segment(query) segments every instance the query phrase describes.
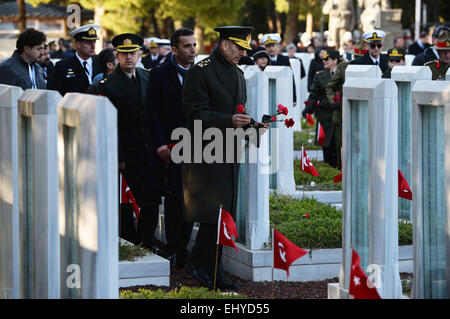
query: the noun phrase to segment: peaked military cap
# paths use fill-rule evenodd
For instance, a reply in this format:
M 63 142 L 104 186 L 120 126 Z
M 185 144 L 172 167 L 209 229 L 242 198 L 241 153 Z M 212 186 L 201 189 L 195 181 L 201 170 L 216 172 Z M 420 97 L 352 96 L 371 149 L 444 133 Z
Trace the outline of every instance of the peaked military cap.
M 439 50 L 449 50 L 450 48 L 450 32 L 447 30 L 446 30 L 438 37 L 437 38 L 435 44 L 433 47 L 434 49 Z
M 168 39 L 158 39 L 160 40 L 156 43 L 160 46 L 169 46 L 170 48 L 170 40 Z
M 389 49 L 387 54 L 389 60 L 394 60 L 398 61 L 403 59 L 403 60 L 405 59 L 405 55 L 406 53 L 405 49 L 402 49 L 392 48 L 390 49 Z
M 118 52 L 133 52 L 139 50 L 143 44 L 143 38 L 140 36 L 135 34 L 129 33 L 124 33 L 116 36 L 112 39 L 112 43 Z
M 160 39 L 156 37 L 152 37 L 148 39 L 148 47 L 150 48 L 154 48 L 159 47 L 159 43 Z
M 327 50 L 326 53 L 325 53 L 323 58 L 326 59 L 329 57 L 329 58 L 334 59 L 338 59 L 338 60 L 340 59 L 340 55 L 339 51 L 335 50 Z
M 281 41 L 281 37 L 279 34 L 275 33 L 270 33 L 272 34 L 266 34 L 262 37 L 261 41 L 263 45 L 275 44 L 279 44 Z
M 385 36 L 385 32 L 381 30 L 371 30 L 373 31 L 366 32 L 363 36 L 364 41 L 367 43 L 374 43 L 383 41 Z
M 266 58 L 269 60 L 270 60 L 270 57 L 267 51 L 265 50 L 260 50 L 258 51 L 252 56 L 254 61 L 256 61 L 256 59 L 265 57 Z
M 76 40 L 98 40 L 97 32 L 96 32 L 100 27 L 99 25 L 93 24 L 87 24 L 89 25 L 84 25 L 80 27 L 73 30 L 70 34 Z
M 251 50 L 250 43 L 251 38 L 251 34 L 250 34 L 254 27 L 240 26 L 225 26 L 221 27 L 217 27 L 213 29 L 220 33 L 219 38 L 224 39 L 231 40 L 239 46 L 247 50 Z

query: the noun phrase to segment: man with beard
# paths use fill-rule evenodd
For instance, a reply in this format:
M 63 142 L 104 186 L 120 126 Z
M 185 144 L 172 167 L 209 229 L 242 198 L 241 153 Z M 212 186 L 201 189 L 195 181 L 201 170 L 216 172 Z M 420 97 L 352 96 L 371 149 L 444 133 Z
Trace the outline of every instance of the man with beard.
M 171 139 L 172 131 L 179 127 L 186 127 L 186 120 L 182 100 L 182 93 L 186 72 L 194 62 L 196 50 L 196 42 L 193 30 L 182 28 L 175 31 L 170 40 L 172 52 L 167 62 L 151 70 L 147 89 L 148 93 L 146 105 L 150 112 L 152 144 L 153 148 L 165 167 L 165 189 L 164 212 L 165 232 L 167 244 L 166 257 L 170 262 L 172 267 L 183 267 L 188 257 L 187 245 L 189 241 L 192 229 L 192 222 L 184 222 L 184 211 L 181 163 L 172 163 L 170 145 L 177 142 Z
M 58 90 L 63 97 L 68 92 L 74 92 L 85 93 L 89 87 L 93 82 L 94 77 L 102 71 L 99 63 L 95 56 L 95 43 L 98 39 L 96 31 L 99 29 L 99 26 L 94 24 L 89 24 L 79 27 L 71 32 L 71 36 L 75 38 L 76 51 L 75 55 L 70 58 L 62 60 L 56 63 L 52 83 L 49 89 Z
M 41 56 L 38 61 L 39 65 L 42 67 L 43 71 L 44 80 L 45 80 L 47 87 L 51 87 L 51 82 L 53 74 L 54 68 L 54 66 L 50 59 L 50 56 L 49 49 L 48 45 L 44 45 L 44 49 L 42 52 Z

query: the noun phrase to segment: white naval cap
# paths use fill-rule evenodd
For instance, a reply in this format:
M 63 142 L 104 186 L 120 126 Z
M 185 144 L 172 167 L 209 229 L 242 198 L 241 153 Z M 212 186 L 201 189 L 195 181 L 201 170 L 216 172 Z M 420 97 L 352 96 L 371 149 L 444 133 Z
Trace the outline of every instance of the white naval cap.
M 96 31 L 100 29 L 100 26 L 96 24 L 87 24 L 75 29 L 69 34 L 76 39 L 74 40 L 97 40 L 99 39 Z
M 366 43 L 370 43 L 374 42 L 383 41 L 385 36 L 385 32 L 381 30 L 372 30 L 365 33 L 364 32 L 363 38 Z
M 156 37 L 152 37 L 148 38 L 148 46 L 151 48 L 159 47 L 159 43 L 160 39 Z
M 265 45 L 271 44 L 273 43 L 277 44 L 281 42 L 281 36 L 277 33 L 271 33 L 269 34 L 264 34 L 261 40 L 262 44 Z

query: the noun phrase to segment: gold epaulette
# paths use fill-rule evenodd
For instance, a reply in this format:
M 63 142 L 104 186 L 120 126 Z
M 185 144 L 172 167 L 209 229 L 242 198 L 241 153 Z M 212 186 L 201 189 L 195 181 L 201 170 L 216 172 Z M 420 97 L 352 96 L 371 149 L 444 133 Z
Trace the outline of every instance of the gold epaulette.
M 202 67 L 207 66 L 211 61 L 211 59 L 210 58 L 206 58 L 202 60 L 196 64 L 197 66 Z
M 438 60 L 431 60 L 433 61 L 429 61 L 424 64 L 424 66 L 427 66 L 434 63 L 438 62 Z

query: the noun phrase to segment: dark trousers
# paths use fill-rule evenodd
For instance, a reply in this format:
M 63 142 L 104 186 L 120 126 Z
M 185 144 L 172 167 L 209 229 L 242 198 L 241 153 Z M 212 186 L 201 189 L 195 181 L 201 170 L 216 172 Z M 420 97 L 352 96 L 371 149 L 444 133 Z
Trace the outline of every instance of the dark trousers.
M 124 239 L 136 245 L 140 244 L 140 240 L 139 240 L 133 216 L 133 212 L 131 204 L 120 204 L 120 208 L 119 223 L 120 223 L 119 230 L 119 236 Z
M 157 226 L 159 214 L 159 205 L 153 205 L 151 206 L 147 206 L 141 207 L 140 216 L 137 227 L 137 234 L 140 241 L 146 248 L 150 248 L 154 245 L 155 241 L 154 234 Z
M 324 162 L 335 168 L 337 167 L 337 158 L 336 147 L 335 136 L 333 133 L 333 137 L 329 147 L 323 147 L 323 150 Z
M 216 258 L 217 224 L 209 223 L 201 223 L 198 231 L 195 244 L 192 249 L 190 257 L 191 261 L 193 267 L 203 269 L 211 276 L 214 274 L 214 270 Z M 218 263 L 220 266 L 221 260 L 222 250 L 222 246 L 220 244 L 218 255 Z
M 166 193 L 164 201 L 165 229 L 165 233 L 167 244 L 167 254 L 176 254 L 179 256 L 187 257 L 187 246 L 189 242 L 193 226 L 193 222 L 184 222 L 184 205 L 182 189 L 182 176 L 181 165 L 179 164 L 169 163 L 166 168 Z

